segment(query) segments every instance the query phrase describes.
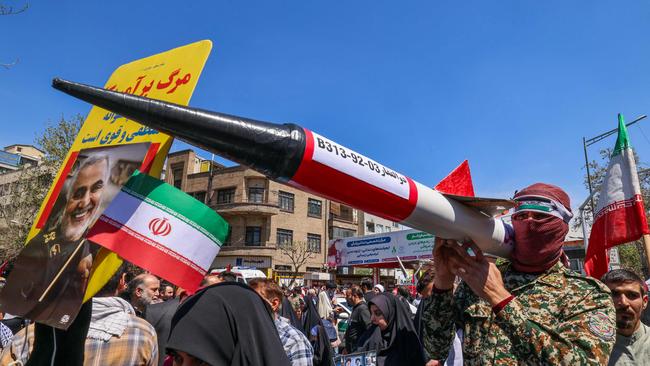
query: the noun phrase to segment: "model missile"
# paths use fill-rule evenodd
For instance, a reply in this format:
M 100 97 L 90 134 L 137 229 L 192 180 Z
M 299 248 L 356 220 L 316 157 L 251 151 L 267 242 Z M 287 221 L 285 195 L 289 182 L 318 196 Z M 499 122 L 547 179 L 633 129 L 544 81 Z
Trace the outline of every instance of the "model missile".
M 484 214 L 385 166 L 330 139 L 295 124 L 276 124 L 210 111 L 188 107 L 58 79 L 53 79 L 53 87 L 70 95 L 133 120 L 255 170 L 274 180 L 353 207 L 358 209 L 444 238 L 473 241 L 483 250 L 494 255 L 507 257 L 511 247 L 507 243 L 508 231 L 502 221 Z

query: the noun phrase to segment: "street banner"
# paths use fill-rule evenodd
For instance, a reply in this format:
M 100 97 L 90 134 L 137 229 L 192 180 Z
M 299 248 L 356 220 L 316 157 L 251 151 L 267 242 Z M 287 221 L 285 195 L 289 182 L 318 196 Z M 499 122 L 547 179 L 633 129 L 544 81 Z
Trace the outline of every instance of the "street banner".
M 158 177 L 173 139 L 170 136 L 98 107 L 93 107 L 89 113 L 66 158 L 61 166 L 33 224 L 25 247 L 14 263 L 14 267 L 0 296 L 0 310 L 61 329 L 66 329 L 73 322 L 84 299 L 88 299 L 102 287 L 122 262 L 117 256 L 85 240 L 87 230 L 98 218 L 136 169 Z M 186 105 L 189 101 L 212 46 L 210 41 L 205 40 L 181 47 L 120 66 L 111 76 L 104 88 Z
M 201 202 L 176 188 L 157 179 L 136 171 L 124 186 L 88 233 L 87 239 L 114 252 L 124 259 L 153 273 L 184 289 L 193 292 L 197 289 L 219 251 L 228 233 L 228 223 L 213 210 Z
M 600 192 L 590 235 L 584 268 L 587 275 L 600 279 L 608 270 L 608 264 L 607 249 L 622 244 L 634 241 L 649 233 L 638 177 L 634 155 L 623 117 L 619 114 L 618 136 L 606 173 Z
M 332 267 L 357 265 L 382 266 L 392 267 L 398 260 L 405 261 L 431 259 L 434 245 L 435 236 L 418 230 L 403 230 L 381 234 L 377 234 L 360 237 L 352 237 L 330 240 L 328 247 L 328 265 Z

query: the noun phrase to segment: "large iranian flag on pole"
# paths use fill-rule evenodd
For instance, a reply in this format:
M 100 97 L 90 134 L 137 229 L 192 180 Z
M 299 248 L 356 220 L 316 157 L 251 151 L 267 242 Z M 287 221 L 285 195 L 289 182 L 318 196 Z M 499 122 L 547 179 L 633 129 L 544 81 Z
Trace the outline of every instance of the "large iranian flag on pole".
M 601 189 L 591 232 L 584 266 L 587 274 L 596 278 L 602 277 L 608 270 L 608 262 L 607 249 L 614 246 L 637 240 L 642 236 L 649 233 L 633 152 L 630 145 L 626 127 L 623 117 L 619 114 L 618 136 Z
M 228 231 L 228 223 L 206 205 L 172 186 L 145 174 L 136 171 L 120 191 L 89 232 L 87 239 L 99 244 L 116 253 L 121 257 L 191 292 L 195 291 L 218 253 Z

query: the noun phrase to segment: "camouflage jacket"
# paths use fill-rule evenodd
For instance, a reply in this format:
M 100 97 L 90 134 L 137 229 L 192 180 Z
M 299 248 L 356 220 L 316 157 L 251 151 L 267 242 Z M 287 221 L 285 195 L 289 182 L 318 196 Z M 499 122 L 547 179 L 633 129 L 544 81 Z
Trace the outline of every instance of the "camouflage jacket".
M 423 332 L 422 337 L 425 349 L 435 360 L 446 360 L 456 327 L 463 330 L 463 364 L 500 365 L 582 364 L 606 365 L 616 337 L 615 312 L 609 289 L 598 281 L 565 268 L 562 264 L 558 263 L 543 274 L 528 274 L 512 271 L 508 265 L 501 269 L 506 289 L 515 296 L 498 314 L 494 314 L 489 303 L 477 297 L 466 284 L 462 282 L 454 294 L 450 291 L 433 294 L 425 305 L 423 316 Z

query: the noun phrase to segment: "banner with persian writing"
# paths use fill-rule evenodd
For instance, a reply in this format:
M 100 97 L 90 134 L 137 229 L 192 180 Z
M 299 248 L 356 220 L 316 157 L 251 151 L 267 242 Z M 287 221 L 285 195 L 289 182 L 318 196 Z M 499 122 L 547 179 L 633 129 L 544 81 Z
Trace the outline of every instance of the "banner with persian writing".
M 416 230 L 404 230 L 380 234 L 343 238 L 329 241 L 328 264 L 330 267 L 355 265 L 380 266 L 384 265 L 391 266 L 398 263 L 398 259 L 404 261 L 431 259 L 434 245 L 435 236 Z

